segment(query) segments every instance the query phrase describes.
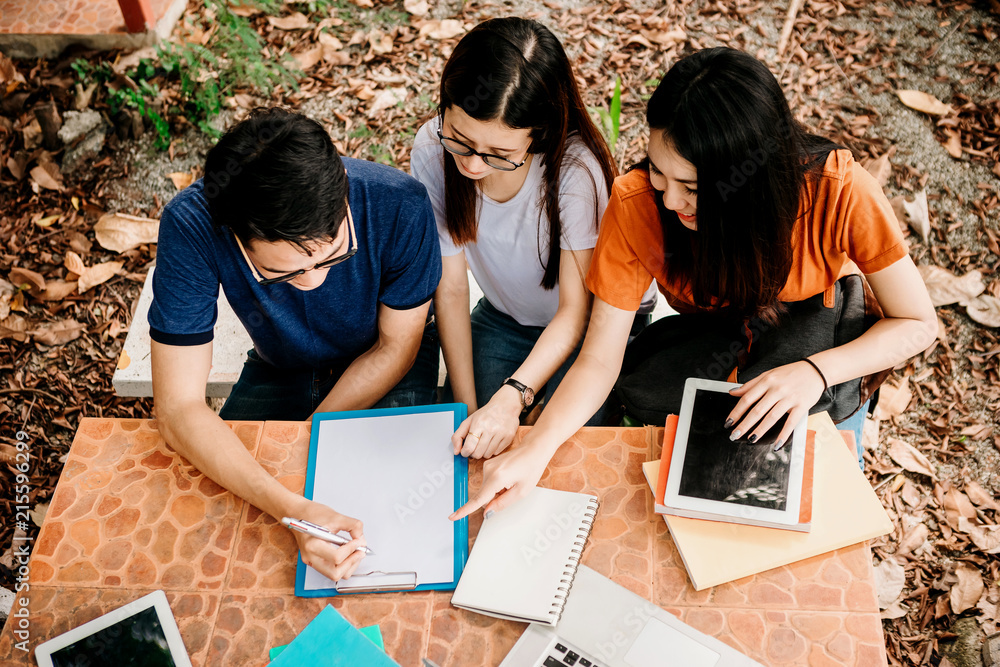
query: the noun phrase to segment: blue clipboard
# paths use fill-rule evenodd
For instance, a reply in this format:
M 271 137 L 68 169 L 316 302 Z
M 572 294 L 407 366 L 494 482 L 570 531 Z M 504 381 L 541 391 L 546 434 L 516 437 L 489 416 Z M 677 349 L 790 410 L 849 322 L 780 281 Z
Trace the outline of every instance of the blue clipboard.
M 304 496 L 312 500 L 314 495 L 316 463 L 320 422 L 324 421 L 399 415 L 447 412 L 453 414 L 453 431 L 457 429 L 467 416 L 467 406 L 463 403 L 445 404 L 398 408 L 376 409 L 330 413 L 318 413 L 313 416 Z M 305 585 L 307 567 L 299 553 L 297 563 L 295 586 L 295 595 L 299 597 L 328 597 L 347 594 L 359 594 L 367 592 L 395 592 L 415 590 L 455 590 L 469 556 L 468 517 L 454 522 L 454 576 L 451 582 L 428 584 L 418 584 L 412 587 L 341 591 L 333 588 L 306 590 Z M 468 459 L 457 454 L 454 458 L 454 510 L 468 502 Z

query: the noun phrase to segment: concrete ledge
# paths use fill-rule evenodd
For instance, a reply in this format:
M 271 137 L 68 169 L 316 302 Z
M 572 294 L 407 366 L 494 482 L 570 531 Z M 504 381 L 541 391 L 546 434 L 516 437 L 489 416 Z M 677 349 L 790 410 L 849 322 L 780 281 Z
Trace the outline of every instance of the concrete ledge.
M 157 22 L 155 28 L 138 33 L 118 32 L 111 32 L 104 34 L 85 34 L 63 33 L 56 34 L 36 33 L 0 34 L 0 50 L 10 58 L 25 59 L 45 58 L 49 59 L 58 57 L 64 50 L 73 45 L 80 45 L 88 49 L 103 51 L 118 49 L 133 50 L 152 45 L 169 38 L 174 27 L 185 11 L 188 0 L 173 0 Z
M 112 380 L 115 391 L 119 396 L 136 397 L 152 397 L 149 326 L 147 318 L 152 299 L 152 278 L 154 269 L 150 269 L 142 289 L 136 311 Z M 214 329 L 213 360 L 205 395 L 212 398 L 227 397 L 242 371 L 247 351 L 254 346 L 248 334 L 224 296 L 221 292 L 218 301 L 218 319 Z

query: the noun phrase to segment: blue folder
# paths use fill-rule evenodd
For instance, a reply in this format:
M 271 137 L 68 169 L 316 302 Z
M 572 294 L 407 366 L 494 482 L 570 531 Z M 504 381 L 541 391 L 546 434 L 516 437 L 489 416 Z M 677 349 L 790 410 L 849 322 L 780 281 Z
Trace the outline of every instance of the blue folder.
M 315 486 L 315 474 L 319 428 L 320 423 L 327 420 L 334 420 L 412 414 L 444 412 L 453 414 L 453 428 L 457 429 L 467 416 L 467 406 L 462 403 L 326 413 L 317 413 L 313 417 L 304 497 L 312 500 Z M 455 590 L 469 556 L 468 521 L 466 517 L 454 522 L 454 576 L 452 581 L 432 584 L 419 584 L 414 588 L 407 588 L 402 590 Z M 343 594 L 357 594 L 377 591 L 340 591 L 333 588 L 305 590 L 306 567 L 299 553 L 296 574 L 295 595 L 301 597 L 328 597 Z M 454 510 L 468 502 L 468 460 L 457 454 L 454 458 Z M 389 588 L 378 592 L 392 592 Z M 377 487 L 373 487 L 373 492 L 377 493 Z
M 309 664 L 320 664 L 330 667 L 354 667 L 361 665 L 368 667 L 399 667 L 398 663 L 391 659 L 368 638 L 354 627 L 331 606 L 327 605 L 285 649 L 270 663 L 270 667 L 298 667 Z

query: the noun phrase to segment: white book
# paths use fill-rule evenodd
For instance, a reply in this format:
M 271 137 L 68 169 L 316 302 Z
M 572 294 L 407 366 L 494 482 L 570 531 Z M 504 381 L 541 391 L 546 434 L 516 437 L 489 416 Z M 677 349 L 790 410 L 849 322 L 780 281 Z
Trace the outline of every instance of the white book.
M 504 619 L 555 626 L 558 622 L 577 571 L 582 553 L 598 509 L 598 499 L 591 495 L 536 487 L 525 497 L 483 522 L 464 571 L 452 598 L 453 606 Z

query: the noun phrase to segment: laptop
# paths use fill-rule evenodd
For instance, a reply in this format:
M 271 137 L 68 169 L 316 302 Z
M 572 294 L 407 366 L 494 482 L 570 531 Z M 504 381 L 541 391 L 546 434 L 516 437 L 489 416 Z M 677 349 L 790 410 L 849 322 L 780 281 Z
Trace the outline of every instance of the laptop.
M 502 663 L 500 667 L 661 667 L 675 665 L 679 667 L 759 667 L 763 666 L 724 643 L 689 626 L 651 602 L 634 594 L 591 569 L 581 565 L 577 572 L 559 623 L 554 627 L 530 624 Z

